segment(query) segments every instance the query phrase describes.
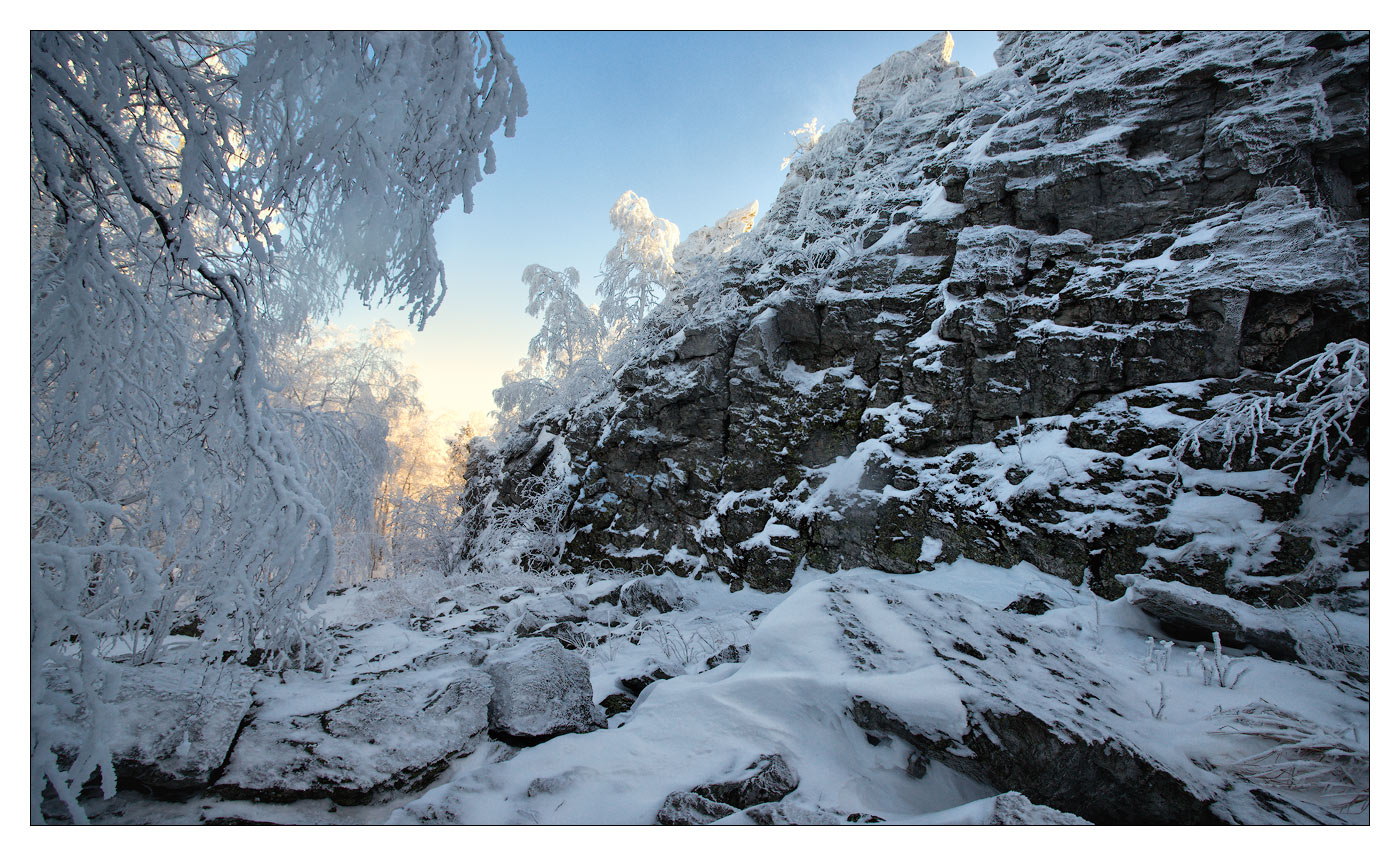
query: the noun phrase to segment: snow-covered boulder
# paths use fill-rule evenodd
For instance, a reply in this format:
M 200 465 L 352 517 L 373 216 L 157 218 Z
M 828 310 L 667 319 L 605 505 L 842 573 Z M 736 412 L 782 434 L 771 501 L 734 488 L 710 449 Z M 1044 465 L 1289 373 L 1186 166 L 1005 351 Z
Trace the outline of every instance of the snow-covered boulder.
M 1125 575 L 1122 582 L 1131 586 L 1130 602 L 1158 620 L 1166 632 L 1178 638 L 1191 641 L 1210 642 L 1213 633 L 1219 633 L 1223 643 L 1235 647 L 1252 646 L 1277 659 L 1299 660 L 1321 666 L 1365 673 L 1369 671 L 1368 643 L 1369 623 L 1362 617 L 1344 613 L 1327 614 L 1313 607 L 1261 609 L 1227 596 L 1175 581 L 1153 580 L 1140 575 Z
M 667 796 L 657 814 L 656 822 L 661 825 L 673 826 L 692 825 L 705 825 L 734 813 L 738 810 L 733 807 L 704 797 L 692 792 L 682 791 L 673 793 Z
M 450 663 L 438 669 L 392 673 L 367 682 L 320 682 L 307 676 L 268 689 L 265 705 L 239 738 L 227 767 L 214 786 L 225 797 L 283 802 L 311 798 L 328 798 L 344 804 L 360 804 L 386 789 L 413 789 L 444 769 L 451 760 L 475 747 L 485 735 L 492 680 L 480 670 Z
M 798 777 L 781 755 L 766 753 L 749 765 L 738 779 L 699 786 L 687 792 L 679 791 L 668 795 L 657 815 L 657 822 L 663 825 L 694 825 L 705 824 L 738 811 L 781 800 L 796 789 L 800 783 Z
M 703 797 L 739 808 L 748 808 L 762 803 L 778 801 L 797 788 L 800 782 L 797 775 L 781 755 L 767 754 L 761 756 L 747 767 L 741 777 L 734 780 L 700 786 L 693 791 Z
M 115 743 L 113 749 L 114 768 L 122 785 L 138 784 L 162 791 L 194 790 L 207 786 L 214 771 L 224 762 L 242 721 L 253 702 L 253 688 L 260 676 L 252 670 L 235 664 L 224 664 L 206 671 L 200 666 L 149 664 L 138 667 L 113 664 L 120 683 L 112 709 L 115 720 L 108 724 Z M 71 759 L 77 755 L 80 736 L 86 731 L 87 711 L 80 711 L 57 724 L 69 738 L 58 746 L 59 757 Z M 66 693 L 66 684 L 56 672 L 49 676 L 52 689 Z
M 824 620 L 853 670 L 850 717 L 872 737 L 896 738 L 911 747 L 908 774 L 921 779 L 936 766 L 955 770 L 1002 791 L 1018 791 L 1035 803 L 1078 815 L 1094 823 L 1183 823 L 1336 822 L 1342 818 L 1320 806 L 1295 801 L 1286 793 L 1265 794 L 1213 769 L 1211 750 L 1181 747 L 1179 733 L 1143 711 L 1144 696 L 1130 671 L 1103 661 L 1076 637 L 1054 632 L 1032 618 L 986 607 L 962 595 L 915 589 L 860 573 L 809 587 L 803 600 L 819 601 L 830 618 Z M 1173 692 L 1186 694 L 1195 686 L 1227 702 L 1232 691 L 1181 678 Z M 1200 733 L 1217 727 L 1204 718 L 1207 707 L 1203 701 L 1191 703 Z M 1166 699 L 1169 674 L 1154 678 L 1136 671 Z M 810 601 L 804 610 L 812 624 L 821 619 Z
M 1092 824 L 1078 816 L 1033 803 L 1022 794 L 1013 791 L 968 803 L 951 809 L 918 818 L 919 824 L 934 825 L 1046 826 L 1053 825 L 1078 826 Z
M 665 577 L 642 577 L 628 582 L 619 589 L 619 604 L 622 611 L 631 616 L 639 616 L 652 609 L 660 613 L 665 613 L 684 608 L 684 599 L 675 581 Z
M 606 717 L 594 702 L 588 664 L 581 656 L 567 650 L 554 638 L 532 638 L 497 651 L 488 658 L 485 665 L 494 683 L 489 706 L 490 730 L 493 735 L 510 742 L 533 743 L 566 733 L 584 733 L 606 726 Z
M 1213 632 L 1218 632 L 1225 644 L 1237 647 L 1252 646 L 1278 659 L 1298 660 L 1298 646 L 1283 618 L 1283 611 L 1258 609 L 1228 597 L 1175 581 L 1152 580 L 1140 575 L 1125 575 L 1122 581 L 1131 586 L 1130 602 L 1161 622 L 1164 630 L 1177 638 L 1193 641 L 1208 642 Z

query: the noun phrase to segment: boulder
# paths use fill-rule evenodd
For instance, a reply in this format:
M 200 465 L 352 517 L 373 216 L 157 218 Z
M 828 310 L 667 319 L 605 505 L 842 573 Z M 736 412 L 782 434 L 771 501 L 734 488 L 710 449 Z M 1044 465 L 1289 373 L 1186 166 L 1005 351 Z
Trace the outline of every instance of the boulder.
M 678 791 L 667 796 L 657 814 L 656 822 L 661 825 L 704 825 L 737 812 L 734 807 L 705 798 L 693 792 Z
M 927 824 L 936 825 L 1044 826 L 1055 825 L 1079 826 L 1092 824 L 1078 816 L 1033 803 L 1023 795 L 1014 790 L 968 803 L 927 816 L 921 820 Z
M 1052 825 L 1092 825 L 1081 817 L 1033 803 L 1022 794 L 1015 792 L 1009 792 L 992 797 L 992 805 L 987 825 L 997 826 Z
M 619 606 L 629 616 L 639 616 L 652 609 L 660 613 L 665 613 L 684 608 L 684 599 L 675 581 L 665 577 L 642 577 L 628 582 L 619 589 Z
M 634 696 L 640 695 L 643 689 L 657 681 L 670 679 L 683 672 L 674 666 L 658 665 L 650 671 L 639 675 L 619 679 L 618 684 L 629 693 Z
M 589 666 L 581 656 L 567 650 L 554 638 L 525 639 L 514 646 L 498 650 L 487 659 L 485 666 L 493 681 L 489 712 L 491 734 L 504 742 L 535 743 L 566 733 L 584 733 L 606 726 L 606 716 L 593 702 Z
M 743 662 L 747 657 L 749 649 L 748 645 L 740 646 L 731 644 L 705 659 L 705 669 L 712 669 L 722 664 Z
M 448 664 L 432 670 L 396 672 L 356 684 L 308 685 L 306 698 L 315 698 L 318 691 L 334 702 L 338 694 L 351 696 L 326 710 L 300 701 L 290 715 L 257 715 L 240 736 L 228 764 L 215 785 L 215 791 L 226 798 L 278 802 L 327 797 L 340 804 L 362 804 L 387 790 L 411 790 L 426 784 L 453 759 L 473 749 L 485 735 L 492 682 L 484 672 L 461 664 Z
M 764 754 L 749 765 L 739 779 L 699 786 L 688 791 L 678 791 L 668 795 L 657 816 L 657 822 L 666 825 L 700 825 L 761 804 L 778 802 L 798 787 L 799 778 L 783 758 L 776 754 Z M 771 822 L 782 813 L 759 813 Z
M 800 780 L 780 754 L 765 754 L 749 765 L 744 771 L 746 775 L 732 781 L 710 784 L 694 788 L 694 792 L 707 799 L 743 809 L 763 803 L 778 801 L 797 788 Z
M 1053 605 L 1051 601 L 1042 595 L 1026 594 L 1004 607 L 1004 611 L 1014 612 L 1027 615 L 1037 616 L 1049 611 Z
M 636 700 L 634 694 L 624 693 L 614 693 L 605 697 L 600 703 L 606 716 L 610 718 L 619 714 L 629 711 Z
M 1131 587 L 1130 602 L 1158 620 L 1165 632 L 1180 639 L 1201 642 L 1211 642 L 1213 632 L 1219 632 L 1223 644 L 1241 648 L 1251 646 L 1277 659 L 1297 661 L 1304 658 L 1302 654 L 1318 644 L 1319 630 L 1331 630 L 1323 619 L 1307 609 L 1260 609 L 1220 594 L 1216 594 L 1176 581 L 1153 580 L 1139 575 L 1124 575 L 1123 582 Z M 1349 645 L 1362 651 L 1367 647 L 1365 639 L 1345 640 L 1339 630 L 1333 629 L 1333 644 L 1339 648 Z
M 201 665 L 183 666 L 155 663 L 141 666 L 111 665 L 121 683 L 108 713 L 116 720 L 112 723 L 114 769 L 121 785 L 138 784 L 162 792 L 189 791 L 207 787 L 213 774 L 224 762 L 253 703 L 253 688 L 260 676 L 251 669 L 228 662 L 206 671 Z M 76 756 L 89 716 L 84 709 L 57 722 L 66 738 L 57 745 L 57 755 L 67 763 Z M 54 671 L 45 675 L 52 690 L 67 693 L 66 676 Z

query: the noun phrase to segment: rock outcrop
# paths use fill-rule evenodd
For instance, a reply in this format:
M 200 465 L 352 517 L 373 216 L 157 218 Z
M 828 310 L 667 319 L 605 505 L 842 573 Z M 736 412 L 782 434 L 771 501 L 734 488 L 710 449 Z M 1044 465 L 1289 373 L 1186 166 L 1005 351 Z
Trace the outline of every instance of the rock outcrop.
M 653 345 L 617 371 L 611 384 L 570 416 L 525 425 L 470 471 L 468 495 L 517 502 L 511 488 L 559 463 L 561 442 L 572 470 L 562 525 L 572 534 L 561 560 L 576 567 L 611 566 L 642 573 L 703 573 L 768 591 L 785 590 L 798 566 L 835 570 L 863 565 L 902 574 L 962 556 L 1006 567 L 1023 560 L 1108 596 L 1121 593 L 1120 573 L 1175 579 L 1263 603 L 1364 591 L 1369 518 L 1303 520 L 1300 510 L 1320 479 L 1366 484 L 1366 416 L 1353 425 L 1350 452 L 1291 478 L 1206 443 L 1183 469 L 1171 451 L 1184 434 L 1238 395 L 1272 388 L 1274 373 L 1336 341 L 1369 338 L 1369 42 L 1365 33 L 1003 33 L 997 70 L 978 78 L 951 60 L 943 37 L 893 57 L 861 80 L 851 123 L 841 123 L 796 161 L 770 212 L 724 261 L 723 288 L 739 309 L 697 307 L 653 319 Z M 1217 529 L 1233 518 L 1252 528 L 1241 541 L 1193 527 L 1203 508 Z
M 840 632 L 840 643 L 851 668 L 862 674 L 847 712 L 866 733 L 909 746 L 908 775 L 922 779 L 935 764 L 951 769 L 1003 791 L 1016 791 L 1032 802 L 1100 824 L 1340 822 L 1342 818 L 1323 806 L 1242 787 L 1240 781 L 1213 769 L 1227 753 L 1203 748 L 1178 753 L 1164 737 L 1172 727 L 1142 713 L 1141 690 L 1109 668 L 1097 664 L 1090 650 L 1015 613 L 990 609 L 962 596 L 915 589 L 866 573 L 816 585 L 803 608 L 813 612 L 815 601 Z M 1176 692 L 1188 692 L 1190 679 L 1163 675 L 1161 681 L 1178 681 Z M 1203 733 L 1213 727 L 1204 717 L 1198 726 Z

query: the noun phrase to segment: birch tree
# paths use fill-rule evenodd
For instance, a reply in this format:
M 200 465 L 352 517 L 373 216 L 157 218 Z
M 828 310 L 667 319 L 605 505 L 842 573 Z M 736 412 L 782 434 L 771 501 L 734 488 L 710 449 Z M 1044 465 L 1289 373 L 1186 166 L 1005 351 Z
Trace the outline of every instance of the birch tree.
M 606 322 L 627 328 L 636 327 L 652 308 L 666 296 L 674 281 L 674 252 L 679 241 L 679 230 L 673 222 L 654 216 L 646 199 L 629 190 L 620 196 L 610 211 L 610 223 L 620 233 L 616 244 L 609 251 L 603 263 L 599 288 L 601 315 Z
M 576 268 L 570 267 L 561 272 L 533 263 L 524 269 L 521 280 L 530 288 L 526 311 L 533 317 L 543 316 L 541 329 L 529 343 L 528 354 L 531 359 L 543 359 L 548 367 L 564 374 L 581 359 L 597 360 L 602 339 L 602 325 L 597 313 L 585 304 L 578 294 L 579 274 Z

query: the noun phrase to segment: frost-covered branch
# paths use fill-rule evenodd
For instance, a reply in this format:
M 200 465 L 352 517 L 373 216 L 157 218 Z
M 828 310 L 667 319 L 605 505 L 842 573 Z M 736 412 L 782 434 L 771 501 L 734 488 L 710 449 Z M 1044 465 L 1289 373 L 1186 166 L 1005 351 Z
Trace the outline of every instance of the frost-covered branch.
M 1330 344 L 1320 353 L 1299 361 L 1274 376 L 1284 390 L 1274 393 L 1258 392 L 1242 394 L 1225 401 L 1212 416 L 1183 433 L 1172 452 L 1178 462 L 1187 454 L 1199 454 L 1203 441 L 1221 445 L 1229 462 L 1238 448 L 1248 447 L 1250 462 L 1260 460 L 1260 442 L 1271 441 L 1282 445 L 1270 450 L 1271 466 L 1287 471 L 1295 470 L 1294 485 L 1301 479 L 1309 463 L 1314 461 L 1331 462 L 1341 449 L 1351 444 L 1353 425 L 1369 404 L 1369 344 L 1354 338 Z
M 160 658 L 177 609 L 196 611 L 203 637 L 188 656 L 256 660 L 270 668 L 315 665 L 320 634 L 308 608 L 335 573 L 334 498 L 312 474 L 307 456 L 340 455 L 348 439 L 334 423 L 274 399 L 267 350 L 339 304 L 346 285 L 362 299 L 397 297 L 420 326 L 442 300 L 443 277 L 431 225 L 450 203 L 492 170 L 491 135 L 525 113 L 524 90 L 498 34 L 184 34 L 34 32 L 31 36 L 31 647 L 33 820 L 48 787 L 79 821 L 77 795 L 95 769 L 111 771 L 110 738 L 99 727 L 116 687 L 107 659 L 121 652 L 135 665 Z M 57 707 L 72 704 L 93 724 L 73 764 L 59 763 L 47 725 Z

